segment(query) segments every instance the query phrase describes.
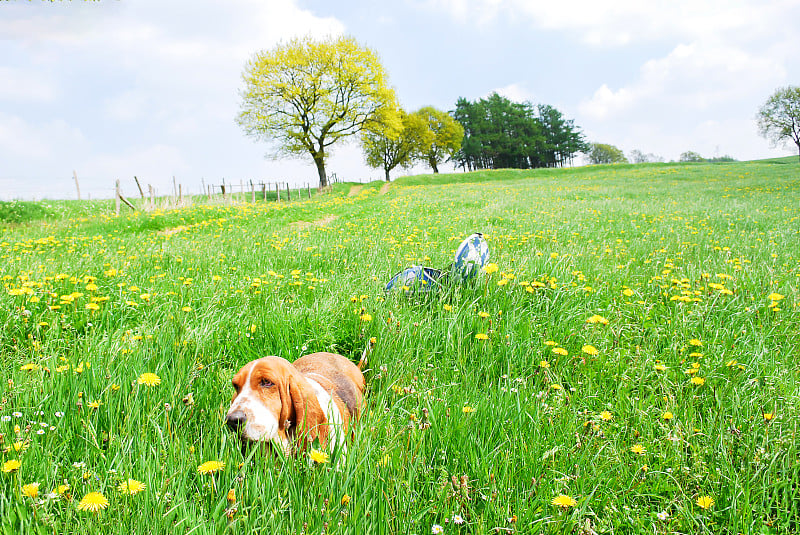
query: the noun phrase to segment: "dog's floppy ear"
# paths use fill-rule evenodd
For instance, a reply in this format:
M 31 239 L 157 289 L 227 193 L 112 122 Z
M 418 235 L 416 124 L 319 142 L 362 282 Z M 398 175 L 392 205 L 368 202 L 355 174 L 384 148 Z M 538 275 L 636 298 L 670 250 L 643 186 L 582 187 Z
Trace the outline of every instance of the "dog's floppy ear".
M 293 374 L 288 377 L 288 389 L 294 413 L 295 438 L 299 447 L 305 447 L 318 438 L 321 447 L 326 447 L 328 436 L 328 427 L 325 415 L 312 388 L 297 374 Z

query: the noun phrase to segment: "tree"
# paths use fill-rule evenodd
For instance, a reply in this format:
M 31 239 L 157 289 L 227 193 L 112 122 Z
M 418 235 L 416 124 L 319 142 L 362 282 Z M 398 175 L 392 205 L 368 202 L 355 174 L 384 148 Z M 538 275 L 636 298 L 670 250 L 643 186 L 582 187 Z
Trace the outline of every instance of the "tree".
M 398 166 L 409 167 L 413 164 L 414 155 L 420 152 L 423 141 L 428 134 L 428 126 L 424 118 L 417 114 L 408 114 L 399 109 L 398 114 L 401 121 L 401 128 L 386 126 L 379 128 L 372 128 L 365 130 L 362 136 L 362 145 L 367 165 L 374 168 L 383 168 L 385 172 L 385 180 L 390 182 L 390 171 Z
M 612 145 L 597 143 L 590 143 L 588 155 L 591 164 L 602 164 L 629 163 L 622 150 Z
M 679 158 L 679 162 L 703 162 L 706 160 L 699 153 L 692 151 L 686 151 L 681 154 Z
M 571 161 L 575 154 L 587 150 L 583 136 L 572 120 L 566 120 L 557 109 L 546 105 L 535 106 L 529 102 L 518 103 L 494 93 L 488 97 L 474 102 L 459 98 L 452 116 L 463 126 L 465 132 L 462 147 L 455 158 L 463 168 L 471 170 L 489 168 L 529 168 L 562 166 Z
M 424 120 L 427 126 L 427 132 L 423 135 L 416 157 L 426 162 L 432 169 L 434 173 L 439 173 L 438 164 L 452 158 L 461 146 L 464 135 L 464 128 L 446 112 L 438 110 L 432 107 L 424 107 L 414 113 Z
M 236 120 L 249 136 L 275 143 L 277 155 L 299 156 L 310 155 L 316 165 L 321 187 L 329 185 L 324 165 L 331 146 L 374 125 L 397 123 L 394 90 L 387 85 L 387 76 L 376 54 L 372 50 L 360 46 L 351 36 L 316 41 L 310 38 L 293 40 L 269 50 L 256 53 L 247 64 L 243 73 L 244 88 L 241 92 L 241 107 Z
M 757 115 L 759 134 L 769 140 L 775 147 L 790 140 L 797 145 L 800 159 L 800 87 L 794 86 L 779 88 L 760 109 Z

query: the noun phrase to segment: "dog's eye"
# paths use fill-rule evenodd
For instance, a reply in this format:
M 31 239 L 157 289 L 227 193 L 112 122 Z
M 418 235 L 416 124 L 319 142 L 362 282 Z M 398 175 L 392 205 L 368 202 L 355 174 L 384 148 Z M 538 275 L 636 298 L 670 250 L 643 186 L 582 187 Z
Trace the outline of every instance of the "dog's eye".
M 268 388 L 274 386 L 274 383 L 267 379 L 262 379 L 260 382 L 260 386 L 263 388 Z
M 236 392 L 239 392 L 240 388 L 235 382 L 232 382 L 232 385 Z

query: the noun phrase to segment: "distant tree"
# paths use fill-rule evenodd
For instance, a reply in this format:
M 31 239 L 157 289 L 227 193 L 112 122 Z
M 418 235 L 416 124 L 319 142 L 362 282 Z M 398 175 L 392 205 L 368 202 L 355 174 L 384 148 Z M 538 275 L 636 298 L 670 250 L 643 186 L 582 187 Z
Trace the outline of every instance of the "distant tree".
M 376 54 L 371 50 L 361 46 L 350 36 L 317 41 L 310 38 L 292 40 L 269 50 L 256 53 L 248 62 L 243 73 L 244 88 L 241 92 L 240 112 L 236 120 L 248 136 L 276 143 L 276 153 L 292 156 L 310 155 L 317 167 L 321 188 L 328 184 L 325 166 L 330 147 L 340 141 L 358 134 L 365 128 L 382 123 L 399 122 L 398 116 L 392 114 L 396 108 L 394 90 L 387 84 L 387 76 Z
M 679 162 L 703 162 L 706 160 L 699 153 L 692 151 L 686 151 L 681 154 L 679 158 Z
M 400 128 L 390 125 L 381 125 L 377 128 L 372 128 L 365 130 L 362 136 L 362 145 L 367 165 L 374 168 L 382 168 L 385 172 L 385 180 L 390 182 L 390 172 L 398 166 L 407 167 L 412 166 L 414 155 L 420 152 L 424 141 L 429 137 L 428 126 L 424 118 L 417 114 L 408 114 L 402 110 L 398 110 L 401 123 Z
M 794 86 L 788 86 L 779 89 L 772 95 L 760 109 L 757 115 L 758 126 L 760 135 L 768 139 L 774 146 L 785 143 L 790 140 L 798 147 L 798 154 L 800 158 L 800 87 Z
M 621 149 L 609 144 L 591 143 L 589 146 L 588 156 L 591 164 L 603 164 L 628 163 L 628 161 Z
M 427 126 L 427 131 L 420 140 L 420 145 L 416 155 L 418 159 L 427 163 L 432 169 L 434 173 L 439 173 L 438 165 L 454 156 L 461 146 L 464 135 L 464 128 L 446 112 L 430 107 L 423 107 L 414 114 L 422 119 Z
M 646 163 L 648 162 L 647 155 L 637 149 L 635 149 L 630 152 L 629 157 L 629 161 L 635 164 Z

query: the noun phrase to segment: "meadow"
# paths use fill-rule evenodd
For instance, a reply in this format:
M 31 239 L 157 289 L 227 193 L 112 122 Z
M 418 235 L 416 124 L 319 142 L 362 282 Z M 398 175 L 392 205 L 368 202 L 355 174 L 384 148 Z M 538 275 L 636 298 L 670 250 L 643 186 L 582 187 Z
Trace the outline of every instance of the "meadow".
M 188 207 L 114 214 L 111 201 L 50 201 L 46 208 L 15 209 L 0 231 L 0 393 L 0 524 L 2 533 L 279 533 L 284 534 L 631 533 L 800 533 L 800 358 L 800 165 L 780 161 L 714 164 L 654 164 L 416 176 L 352 189 L 350 183 L 295 203 L 208 202 L 197 197 Z M 306 451 L 286 460 L 258 448 L 243 452 L 224 424 L 233 374 L 249 360 L 272 353 L 291 360 L 311 351 L 335 351 L 355 360 L 374 342 L 368 357 L 366 406 L 346 456 L 314 462 Z M 491 251 L 490 265 L 474 279 L 422 294 L 382 291 L 392 274 L 412 264 L 446 268 L 462 238 L 483 231 Z

